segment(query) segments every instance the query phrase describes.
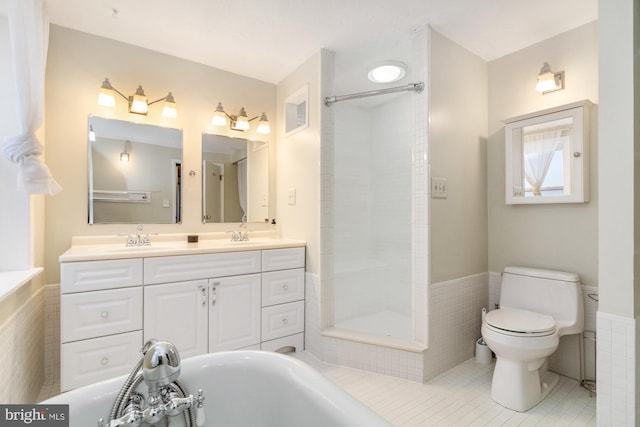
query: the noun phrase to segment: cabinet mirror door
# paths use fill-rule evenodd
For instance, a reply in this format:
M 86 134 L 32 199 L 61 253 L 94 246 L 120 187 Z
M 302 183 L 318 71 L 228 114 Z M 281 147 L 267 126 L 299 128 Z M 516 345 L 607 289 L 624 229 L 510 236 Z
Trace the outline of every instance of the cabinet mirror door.
M 506 136 L 505 156 L 506 160 L 506 204 L 564 203 L 587 202 L 589 198 L 588 183 L 589 154 L 588 149 L 588 105 L 580 103 L 568 106 L 507 120 L 505 128 Z

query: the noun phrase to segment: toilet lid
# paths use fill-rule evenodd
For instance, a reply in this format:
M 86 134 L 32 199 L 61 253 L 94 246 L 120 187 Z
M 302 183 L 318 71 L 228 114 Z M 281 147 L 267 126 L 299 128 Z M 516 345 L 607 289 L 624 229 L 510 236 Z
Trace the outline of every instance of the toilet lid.
M 501 308 L 487 313 L 485 320 L 487 324 L 495 328 L 510 332 L 538 335 L 554 331 L 555 327 L 555 320 L 550 316 L 525 310 L 508 308 Z

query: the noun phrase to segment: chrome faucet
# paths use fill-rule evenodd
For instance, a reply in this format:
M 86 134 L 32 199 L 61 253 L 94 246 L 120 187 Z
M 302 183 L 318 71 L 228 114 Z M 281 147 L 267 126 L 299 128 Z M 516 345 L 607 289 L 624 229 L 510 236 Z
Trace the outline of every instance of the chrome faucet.
M 98 422 L 99 427 L 118 427 L 123 426 L 137 427 L 142 424 L 155 425 L 166 417 L 173 417 L 186 412 L 187 426 L 204 426 L 204 396 L 201 389 L 196 397 L 188 393 L 187 387 L 178 380 L 180 373 L 180 358 L 176 347 L 168 342 L 162 342 L 152 339 L 147 342 L 142 349 L 143 356 L 126 381 L 117 397 L 112 409 L 110 420 L 107 424 L 102 417 Z M 144 395 L 134 390 L 144 380 L 148 388 L 148 395 L 146 401 Z M 192 410 L 198 408 L 198 415 Z
M 146 235 L 142 236 L 143 225 L 138 225 L 136 229 L 136 233 L 135 238 L 130 233 L 127 237 L 126 247 L 146 246 L 150 246 L 151 244 L 149 237 L 150 234 L 156 234 L 154 233 L 147 233 Z
M 237 232 L 231 231 L 231 242 L 249 241 L 249 237 L 248 232 L 251 230 L 247 230 L 247 226 L 245 222 L 242 222 L 238 227 L 238 228 Z

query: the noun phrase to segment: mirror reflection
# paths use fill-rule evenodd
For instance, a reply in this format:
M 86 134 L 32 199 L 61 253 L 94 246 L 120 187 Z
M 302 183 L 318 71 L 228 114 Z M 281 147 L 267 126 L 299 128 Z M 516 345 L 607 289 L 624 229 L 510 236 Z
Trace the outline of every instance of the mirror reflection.
M 88 224 L 119 223 L 171 224 L 181 222 L 182 152 L 182 131 L 178 129 L 168 128 L 113 119 L 90 116 L 88 122 L 89 131 L 88 152 L 89 196 Z
M 523 160 L 524 180 L 523 185 L 525 197 L 553 196 L 570 194 L 570 175 L 564 171 L 570 171 L 571 151 L 571 132 L 574 120 L 570 117 L 523 127 Z
M 238 222 L 263 222 L 269 218 L 268 208 L 269 190 L 269 161 L 268 144 L 263 141 L 255 141 L 212 134 L 202 133 L 202 223 Z

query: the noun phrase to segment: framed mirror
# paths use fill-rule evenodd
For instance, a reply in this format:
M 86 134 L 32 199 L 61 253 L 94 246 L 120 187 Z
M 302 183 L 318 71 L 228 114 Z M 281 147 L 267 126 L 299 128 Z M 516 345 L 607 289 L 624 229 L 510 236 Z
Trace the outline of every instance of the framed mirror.
M 592 103 L 587 100 L 505 120 L 505 160 L 506 204 L 575 203 L 587 202 L 589 198 L 589 113 Z
M 119 223 L 172 224 L 181 222 L 182 210 L 182 130 L 99 117 L 89 116 L 88 123 L 88 194 L 88 224 Z
M 243 222 L 263 222 L 269 218 L 268 204 L 269 196 L 269 154 L 267 142 L 235 138 L 213 134 L 203 133 L 202 138 L 202 223 Z

